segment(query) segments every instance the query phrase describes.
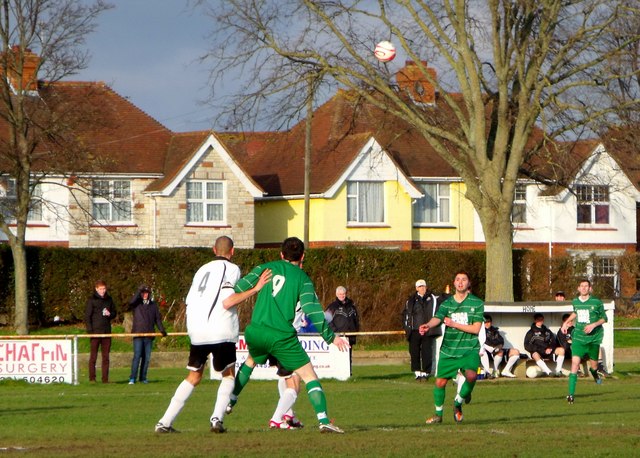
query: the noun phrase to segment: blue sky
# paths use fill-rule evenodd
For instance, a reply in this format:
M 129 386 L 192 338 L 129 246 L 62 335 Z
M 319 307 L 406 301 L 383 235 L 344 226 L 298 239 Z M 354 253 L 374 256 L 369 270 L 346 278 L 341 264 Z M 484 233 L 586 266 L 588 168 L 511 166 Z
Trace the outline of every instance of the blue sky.
M 201 104 L 207 97 L 208 68 L 196 61 L 208 48 L 207 35 L 214 26 L 212 20 L 189 8 L 185 0 L 109 0 L 116 7 L 100 15 L 97 31 L 87 37 L 87 48 L 92 55 L 88 68 L 70 79 L 84 81 L 103 81 L 144 111 L 175 132 L 208 129 L 212 127 L 213 114 L 211 109 Z

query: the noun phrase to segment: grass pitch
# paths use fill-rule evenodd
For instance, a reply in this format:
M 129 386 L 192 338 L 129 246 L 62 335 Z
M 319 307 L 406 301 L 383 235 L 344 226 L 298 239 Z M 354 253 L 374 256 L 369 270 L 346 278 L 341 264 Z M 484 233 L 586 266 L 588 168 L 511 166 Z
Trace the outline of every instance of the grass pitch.
M 433 413 L 432 382 L 418 383 L 404 366 L 356 366 L 351 381 L 323 380 L 330 416 L 347 432 L 343 435 L 319 434 L 305 391 L 300 394 L 296 409 L 306 428 L 295 431 L 270 431 L 266 426 L 277 401 L 276 381 L 250 381 L 233 413 L 225 418 L 226 434 L 216 435 L 209 432 L 208 420 L 212 410 L 218 383 L 205 380 L 194 392 L 173 426 L 182 433 L 161 435 L 153 433 L 154 425 L 164 412 L 177 386 L 187 373 L 184 369 L 149 369 L 150 384 L 127 385 L 128 370 L 121 368 L 112 369 L 112 384 L 89 384 L 85 373 L 79 386 L 63 385 L 31 385 L 7 380 L 0 383 L 0 455 L 11 456 L 197 457 L 202 456 L 372 457 L 443 456 L 508 456 L 512 457 L 557 456 L 637 456 L 640 449 L 640 363 L 616 364 L 616 373 L 599 386 L 589 378 L 579 378 L 575 405 L 566 403 L 567 379 L 510 380 L 506 379 L 479 381 L 473 393 L 473 402 L 464 407 L 464 423 L 454 424 L 451 408 L 455 386 L 449 383 L 443 424 L 428 426 L 423 421 Z

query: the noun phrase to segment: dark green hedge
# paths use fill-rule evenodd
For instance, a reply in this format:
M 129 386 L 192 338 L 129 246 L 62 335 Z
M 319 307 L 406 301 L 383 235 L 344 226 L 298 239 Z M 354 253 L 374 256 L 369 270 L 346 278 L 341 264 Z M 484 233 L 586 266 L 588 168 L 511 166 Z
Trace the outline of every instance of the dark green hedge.
M 27 247 L 29 270 L 30 323 L 34 326 L 47 325 L 56 315 L 68 322 L 82 322 L 85 304 L 97 279 L 104 279 L 120 311 L 141 283 L 150 284 L 166 320 L 174 323 L 174 329 L 179 329 L 184 319 L 184 300 L 194 272 L 213 256 L 211 249 L 179 248 L 149 250 L 77 249 Z M 312 249 L 307 251 L 303 267 L 314 281 L 321 303 L 326 304 L 333 300 L 336 286 L 344 284 L 358 307 L 364 330 L 400 329 L 400 313 L 405 300 L 413 292 L 415 279 L 424 278 L 434 291 L 441 292 L 451 281 L 454 272 L 463 268 L 471 274 L 474 293 L 483 298 L 485 291 L 485 251 L 398 251 L 348 247 L 341 249 Z M 516 300 L 550 300 L 550 290 L 559 289 L 573 291 L 575 287 L 570 264 L 564 260 L 554 260 L 553 277 L 550 286 L 548 258 L 537 253 L 515 250 L 514 255 L 514 287 Z M 0 248 L 0 324 L 12 325 L 13 297 L 13 262 L 9 247 L 3 244 Z M 252 266 L 280 257 L 277 249 L 237 250 L 234 260 L 245 274 Z M 244 325 L 250 316 L 250 305 L 241 307 L 241 319 Z

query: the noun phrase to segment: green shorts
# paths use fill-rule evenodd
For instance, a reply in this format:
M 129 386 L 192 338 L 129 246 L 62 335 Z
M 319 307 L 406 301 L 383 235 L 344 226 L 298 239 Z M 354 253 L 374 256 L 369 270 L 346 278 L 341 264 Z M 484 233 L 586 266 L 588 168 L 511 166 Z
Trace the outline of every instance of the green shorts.
M 452 379 L 456 377 L 458 370 L 464 371 L 469 370 L 477 371 L 477 370 L 480 365 L 480 358 L 478 350 L 473 350 L 461 357 L 448 357 L 440 353 L 437 368 L 436 378 Z
M 262 327 L 257 327 L 250 324 L 245 331 L 245 339 L 247 343 L 249 353 L 253 359 L 257 364 L 263 364 L 268 360 L 269 356 L 275 357 L 283 368 L 290 371 L 294 371 L 310 362 L 309 357 L 295 334 L 284 333 Z
M 571 347 L 572 358 L 577 356 L 582 359 L 587 355 L 589 359 L 597 361 L 599 357 L 600 343 L 582 343 L 573 341 Z

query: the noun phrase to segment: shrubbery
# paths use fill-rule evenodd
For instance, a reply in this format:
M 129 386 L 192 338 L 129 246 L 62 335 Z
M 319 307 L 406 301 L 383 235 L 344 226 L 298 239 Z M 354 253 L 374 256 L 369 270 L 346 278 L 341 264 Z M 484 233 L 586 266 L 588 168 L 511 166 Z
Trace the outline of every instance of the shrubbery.
M 184 318 L 184 299 L 195 271 L 213 257 L 211 249 L 197 248 L 179 248 L 148 250 L 79 249 L 28 247 L 30 322 L 35 326 L 48 324 L 56 315 L 68 322 L 82 321 L 87 297 L 91 294 L 95 280 L 103 279 L 108 283 L 110 293 L 121 311 L 141 283 L 149 284 L 166 320 L 174 323 L 174 329 L 179 330 Z M 321 303 L 326 304 L 333 300 L 336 286 L 343 285 L 347 287 L 360 312 L 363 329 L 370 330 L 400 329 L 400 313 L 406 299 L 414 290 L 415 279 L 424 278 L 435 293 L 445 290 L 457 270 L 464 269 L 471 274 L 474 294 L 485 297 L 485 251 L 401 251 L 349 247 L 341 249 L 325 248 L 308 250 L 303 266 L 314 281 Z M 514 289 L 517 300 L 550 300 L 554 290 L 563 289 L 569 294 L 575 290 L 576 276 L 570 257 L 554 259 L 550 268 L 546 254 L 534 251 L 514 251 Z M 13 265 L 10 249 L 5 245 L 0 247 L 0 323 L 11 325 L 13 305 Z M 255 265 L 280 257 L 277 249 L 255 249 L 251 250 L 237 250 L 234 260 L 245 273 Z M 626 256 L 617 261 L 624 271 L 623 282 L 634 282 L 638 269 L 638 256 Z M 609 299 L 608 284 L 595 282 L 595 294 Z M 248 322 L 251 307 L 241 307 L 241 323 Z M 617 308 L 629 306 L 626 300 Z

